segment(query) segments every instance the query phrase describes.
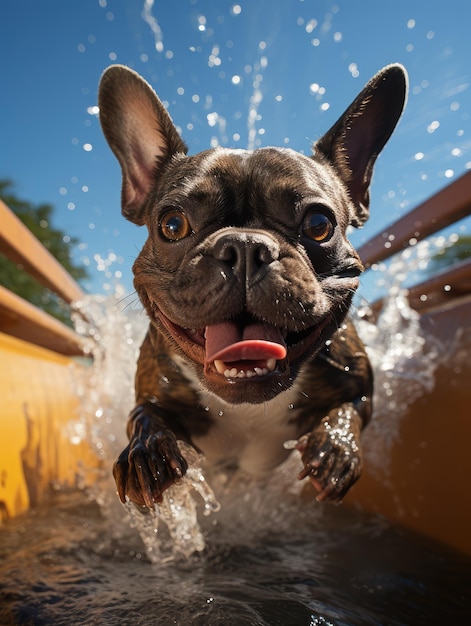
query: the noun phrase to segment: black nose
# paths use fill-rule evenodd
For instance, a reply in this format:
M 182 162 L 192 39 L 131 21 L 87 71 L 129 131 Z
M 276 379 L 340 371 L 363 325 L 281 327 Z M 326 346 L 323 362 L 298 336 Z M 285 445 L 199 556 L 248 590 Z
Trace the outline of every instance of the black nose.
M 263 233 L 242 231 L 224 232 L 216 241 L 213 250 L 213 257 L 223 262 L 227 269 L 239 277 L 244 276 L 247 284 L 253 284 L 262 278 L 265 274 L 269 265 L 278 259 L 280 252 L 278 244 L 273 238 Z

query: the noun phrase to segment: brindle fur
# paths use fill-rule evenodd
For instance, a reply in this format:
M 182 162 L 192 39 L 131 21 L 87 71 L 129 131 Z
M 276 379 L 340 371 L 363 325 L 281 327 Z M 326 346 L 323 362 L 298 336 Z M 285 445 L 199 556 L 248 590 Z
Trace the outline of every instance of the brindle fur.
M 313 158 L 288 150 L 269 148 L 252 152 L 216 149 L 188 157 L 184 145 L 160 102 L 147 84 L 133 72 L 117 65 L 105 71 L 100 88 L 100 113 L 103 130 L 123 169 L 122 213 L 130 220 L 147 226 L 150 235 L 134 265 L 135 286 L 152 322 L 141 349 L 136 376 L 136 404 L 128 423 L 129 444 L 113 466 L 119 496 L 149 507 L 162 500 L 162 493 L 188 470 L 177 444 L 179 438 L 205 451 L 212 432 L 225 430 L 214 406 L 261 405 L 261 416 L 275 398 L 288 398 L 294 409 L 286 411 L 280 432 L 296 439 L 304 467 L 298 478 L 309 477 L 319 492 L 318 500 L 340 500 L 360 475 L 362 463 L 360 432 L 371 417 L 372 371 L 363 346 L 347 314 L 363 266 L 345 234 L 348 225 L 361 226 L 368 217 L 369 188 L 374 162 L 395 126 L 403 108 L 406 90 L 406 74 L 401 66 L 390 66 L 375 76 L 329 132 L 315 145 Z M 327 320 L 314 344 L 265 378 L 229 383 L 222 377 L 208 376 L 191 343 L 174 335 L 162 319 L 161 313 L 183 329 L 199 329 L 244 315 L 282 329 L 288 339 L 301 342 L 304 330 Z M 321 246 L 300 235 L 303 216 L 312 204 L 326 206 L 336 225 L 333 237 Z M 177 242 L 163 241 L 159 234 L 159 222 L 169 207 L 182 210 L 191 217 L 192 235 Z M 228 260 L 225 246 L 228 241 L 245 252 Z M 216 461 L 233 465 L 229 442 L 224 451 Z M 258 434 L 244 433 L 248 442 L 257 437 L 262 453 L 265 439 Z M 281 438 L 276 458 L 284 457 Z

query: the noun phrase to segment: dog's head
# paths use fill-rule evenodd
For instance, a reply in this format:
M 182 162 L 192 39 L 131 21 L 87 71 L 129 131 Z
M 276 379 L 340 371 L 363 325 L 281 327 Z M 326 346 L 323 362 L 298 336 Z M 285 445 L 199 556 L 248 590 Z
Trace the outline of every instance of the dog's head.
M 361 261 L 345 235 L 348 225 L 361 226 L 368 218 L 370 181 L 375 160 L 391 134 L 401 114 L 405 102 L 407 78 L 403 67 L 391 64 L 372 79 L 333 127 L 315 144 L 311 158 L 288 149 L 266 148 L 253 151 L 215 148 L 190 157 L 167 112 L 149 85 L 133 71 L 120 65 L 108 68 L 101 79 L 99 99 L 100 116 L 104 134 L 120 163 L 123 175 L 122 208 L 124 216 L 137 224 L 147 226 L 149 237 L 134 265 L 135 287 L 153 323 L 166 334 L 176 350 L 191 364 L 205 388 L 231 403 L 266 401 L 291 385 L 302 363 L 317 352 L 344 321 L 362 269 Z

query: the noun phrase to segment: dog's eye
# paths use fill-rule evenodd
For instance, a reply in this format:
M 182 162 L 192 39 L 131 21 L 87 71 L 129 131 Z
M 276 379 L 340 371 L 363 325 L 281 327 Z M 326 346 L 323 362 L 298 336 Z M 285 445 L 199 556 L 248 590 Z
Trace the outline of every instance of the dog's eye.
M 188 219 L 185 214 L 177 210 L 172 210 L 164 215 L 159 224 L 160 234 L 166 239 L 170 241 L 177 241 L 186 237 L 192 233 L 191 226 Z
M 303 233 L 311 239 L 319 243 L 326 241 L 332 236 L 334 230 L 334 226 L 330 219 L 323 213 L 312 211 L 307 214 L 303 223 Z

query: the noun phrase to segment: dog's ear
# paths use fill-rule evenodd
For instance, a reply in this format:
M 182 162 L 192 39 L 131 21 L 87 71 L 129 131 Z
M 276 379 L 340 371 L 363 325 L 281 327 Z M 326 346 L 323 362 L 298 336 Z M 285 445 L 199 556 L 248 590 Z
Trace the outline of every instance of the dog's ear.
M 186 153 L 186 148 L 165 108 L 149 84 L 134 71 L 124 66 L 115 65 L 108 68 L 102 76 L 99 89 L 99 100 L 100 120 L 104 134 L 122 169 L 122 213 L 126 218 L 139 225 L 144 223 L 145 200 L 159 171 L 175 153 Z
M 351 217 L 351 225 L 359 227 L 367 220 L 369 213 L 369 190 L 374 164 L 378 155 L 391 135 L 402 113 L 406 100 L 408 79 L 405 68 L 397 63 L 384 68 L 373 77 L 345 112 L 332 127 L 314 146 L 314 152 L 325 156 L 335 168 L 346 185 L 355 208 L 355 213 Z

